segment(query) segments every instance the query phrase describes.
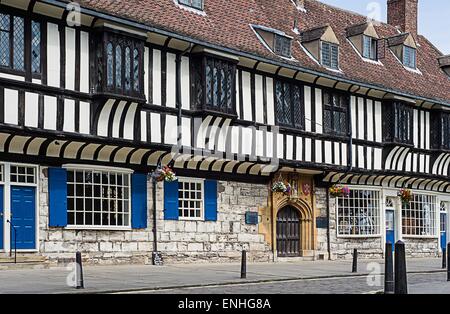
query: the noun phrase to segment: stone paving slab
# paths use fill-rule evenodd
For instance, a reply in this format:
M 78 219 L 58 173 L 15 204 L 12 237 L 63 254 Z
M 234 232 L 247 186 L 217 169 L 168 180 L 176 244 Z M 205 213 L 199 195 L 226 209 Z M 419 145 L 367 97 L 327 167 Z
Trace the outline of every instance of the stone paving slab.
M 62 293 L 85 292 L 104 292 L 175 287 L 218 285 L 231 283 L 254 282 L 330 277 L 355 276 L 351 272 L 351 261 L 322 261 L 308 262 L 297 262 L 249 264 L 247 268 L 247 280 L 240 280 L 240 264 L 198 264 L 161 266 L 139 265 L 113 266 L 96 266 L 84 267 L 85 290 L 77 290 L 67 285 L 67 278 L 72 271 L 62 267 L 37 270 L 0 270 L 0 293 Z M 441 259 L 436 258 L 432 259 L 411 259 L 407 261 L 409 272 L 441 272 Z M 379 267 L 384 272 L 383 260 L 362 260 L 359 264 L 359 270 L 358 275 L 365 275 L 372 271 L 374 267 Z

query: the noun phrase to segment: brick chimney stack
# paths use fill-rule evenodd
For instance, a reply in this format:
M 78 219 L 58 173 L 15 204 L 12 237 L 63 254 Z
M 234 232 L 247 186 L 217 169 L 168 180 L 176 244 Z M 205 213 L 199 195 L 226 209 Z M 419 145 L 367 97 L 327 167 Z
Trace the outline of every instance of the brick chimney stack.
M 397 27 L 400 31 L 405 32 L 412 33 L 415 37 L 418 32 L 418 0 L 388 0 L 388 5 L 387 20 L 390 25 Z
M 296 7 L 300 9 L 304 9 L 304 0 L 292 0 L 296 6 Z

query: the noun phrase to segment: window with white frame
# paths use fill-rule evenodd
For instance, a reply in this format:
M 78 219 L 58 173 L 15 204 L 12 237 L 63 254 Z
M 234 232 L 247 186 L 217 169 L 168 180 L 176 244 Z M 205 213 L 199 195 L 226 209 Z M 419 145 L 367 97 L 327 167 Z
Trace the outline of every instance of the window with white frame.
M 408 236 L 436 236 L 436 197 L 431 195 L 418 194 L 414 194 L 412 200 L 409 204 L 403 204 L 402 209 L 402 217 L 403 235 Z
M 130 227 L 130 174 L 117 171 L 107 171 L 75 169 L 68 169 L 67 174 L 68 216 L 68 225 L 72 226 L 93 227 Z
M 337 200 L 337 213 L 338 235 L 343 236 L 372 236 L 380 234 L 380 194 L 378 191 L 368 190 L 363 190 L 351 189 L 348 197 L 339 197 Z
M 375 38 L 365 35 L 363 35 L 363 57 L 373 60 L 377 60 L 377 46 L 378 40 Z
M 178 191 L 179 195 L 178 199 L 179 203 L 179 218 L 189 220 L 198 220 L 203 219 L 204 215 L 203 196 L 203 180 L 183 179 L 180 178 L 178 181 Z
M 15 165 L 11 165 L 10 170 L 10 182 L 13 183 L 22 183 L 35 184 L 36 182 L 36 169 L 35 167 L 27 166 Z
M 416 69 L 416 49 L 408 46 L 404 46 L 403 49 L 403 64 L 407 67 L 414 69 Z
M 322 41 L 321 44 L 321 64 L 327 67 L 334 69 L 339 69 L 339 46 L 336 44 L 331 43 Z

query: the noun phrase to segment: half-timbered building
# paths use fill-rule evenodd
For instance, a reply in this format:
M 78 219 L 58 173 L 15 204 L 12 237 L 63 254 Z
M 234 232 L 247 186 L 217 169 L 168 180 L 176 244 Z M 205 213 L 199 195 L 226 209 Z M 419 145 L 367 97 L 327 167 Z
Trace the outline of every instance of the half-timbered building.
M 0 255 L 15 250 L 56 263 L 70 261 L 78 250 L 90 263 L 150 263 L 154 255 L 168 262 L 217 261 L 236 260 L 244 249 L 254 261 L 274 261 L 288 258 L 329 259 L 349 257 L 355 247 L 364 257 L 382 257 L 387 241 L 403 240 L 410 256 L 435 256 L 446 243 L 447 214 L 450 203 L 450 56 L 445 56 L 417 31 L 417 0 L 388 0 L 388 24 L 311 0 L 81 0 L 75 3 L 62 0 L 0 0 Z M 156 182 L 152 174 L 156 168 L 168 165 L 177 173 L 177 182 Z M 349 195 L 333 197 L 328 188 L 335 184 L 349 187 Z M 411 202 L 401 202 L 397 194 L 401 188 L 412 190 Z M 278 182 L 290 186 L 289 193 L 272 192 L 272 186 Z

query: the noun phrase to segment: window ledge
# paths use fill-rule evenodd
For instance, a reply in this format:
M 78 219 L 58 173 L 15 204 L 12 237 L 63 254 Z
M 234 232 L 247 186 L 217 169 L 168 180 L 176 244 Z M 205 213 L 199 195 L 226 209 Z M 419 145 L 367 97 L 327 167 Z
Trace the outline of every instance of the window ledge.
M 423 235 L 425 236 L 417 235 L 406 235 L 402 234 L 402 238 L 419 239 L 437 240 L 440 238 L 436 235 Z
M 351 239 L 368 239 L 368 238 L 372 239 L 377 238 L 381 238 L 382 236 L 381 234 L 377 234 L 375 235 L 337 235 L 337 238 L 346 239 L 344 238 Z
M 200 116 L 204 117 L 210 115 L 216 116 L 233 119 L 237 119 L 238 118 L 237 114 L 218 111 L 213 110 L 209 109 L 205 109 L 201 110 L 196 110 L 192 111 L 194 117 L 195 116 Z
M 104 231 L 130 231 L 134 230 L 130 227 L 124 227 L 104 226 L 79 226 L 69 225 L 65 227 L 62 229 L 67 230 L 80 230 L 87 231 L 85 230 Z

